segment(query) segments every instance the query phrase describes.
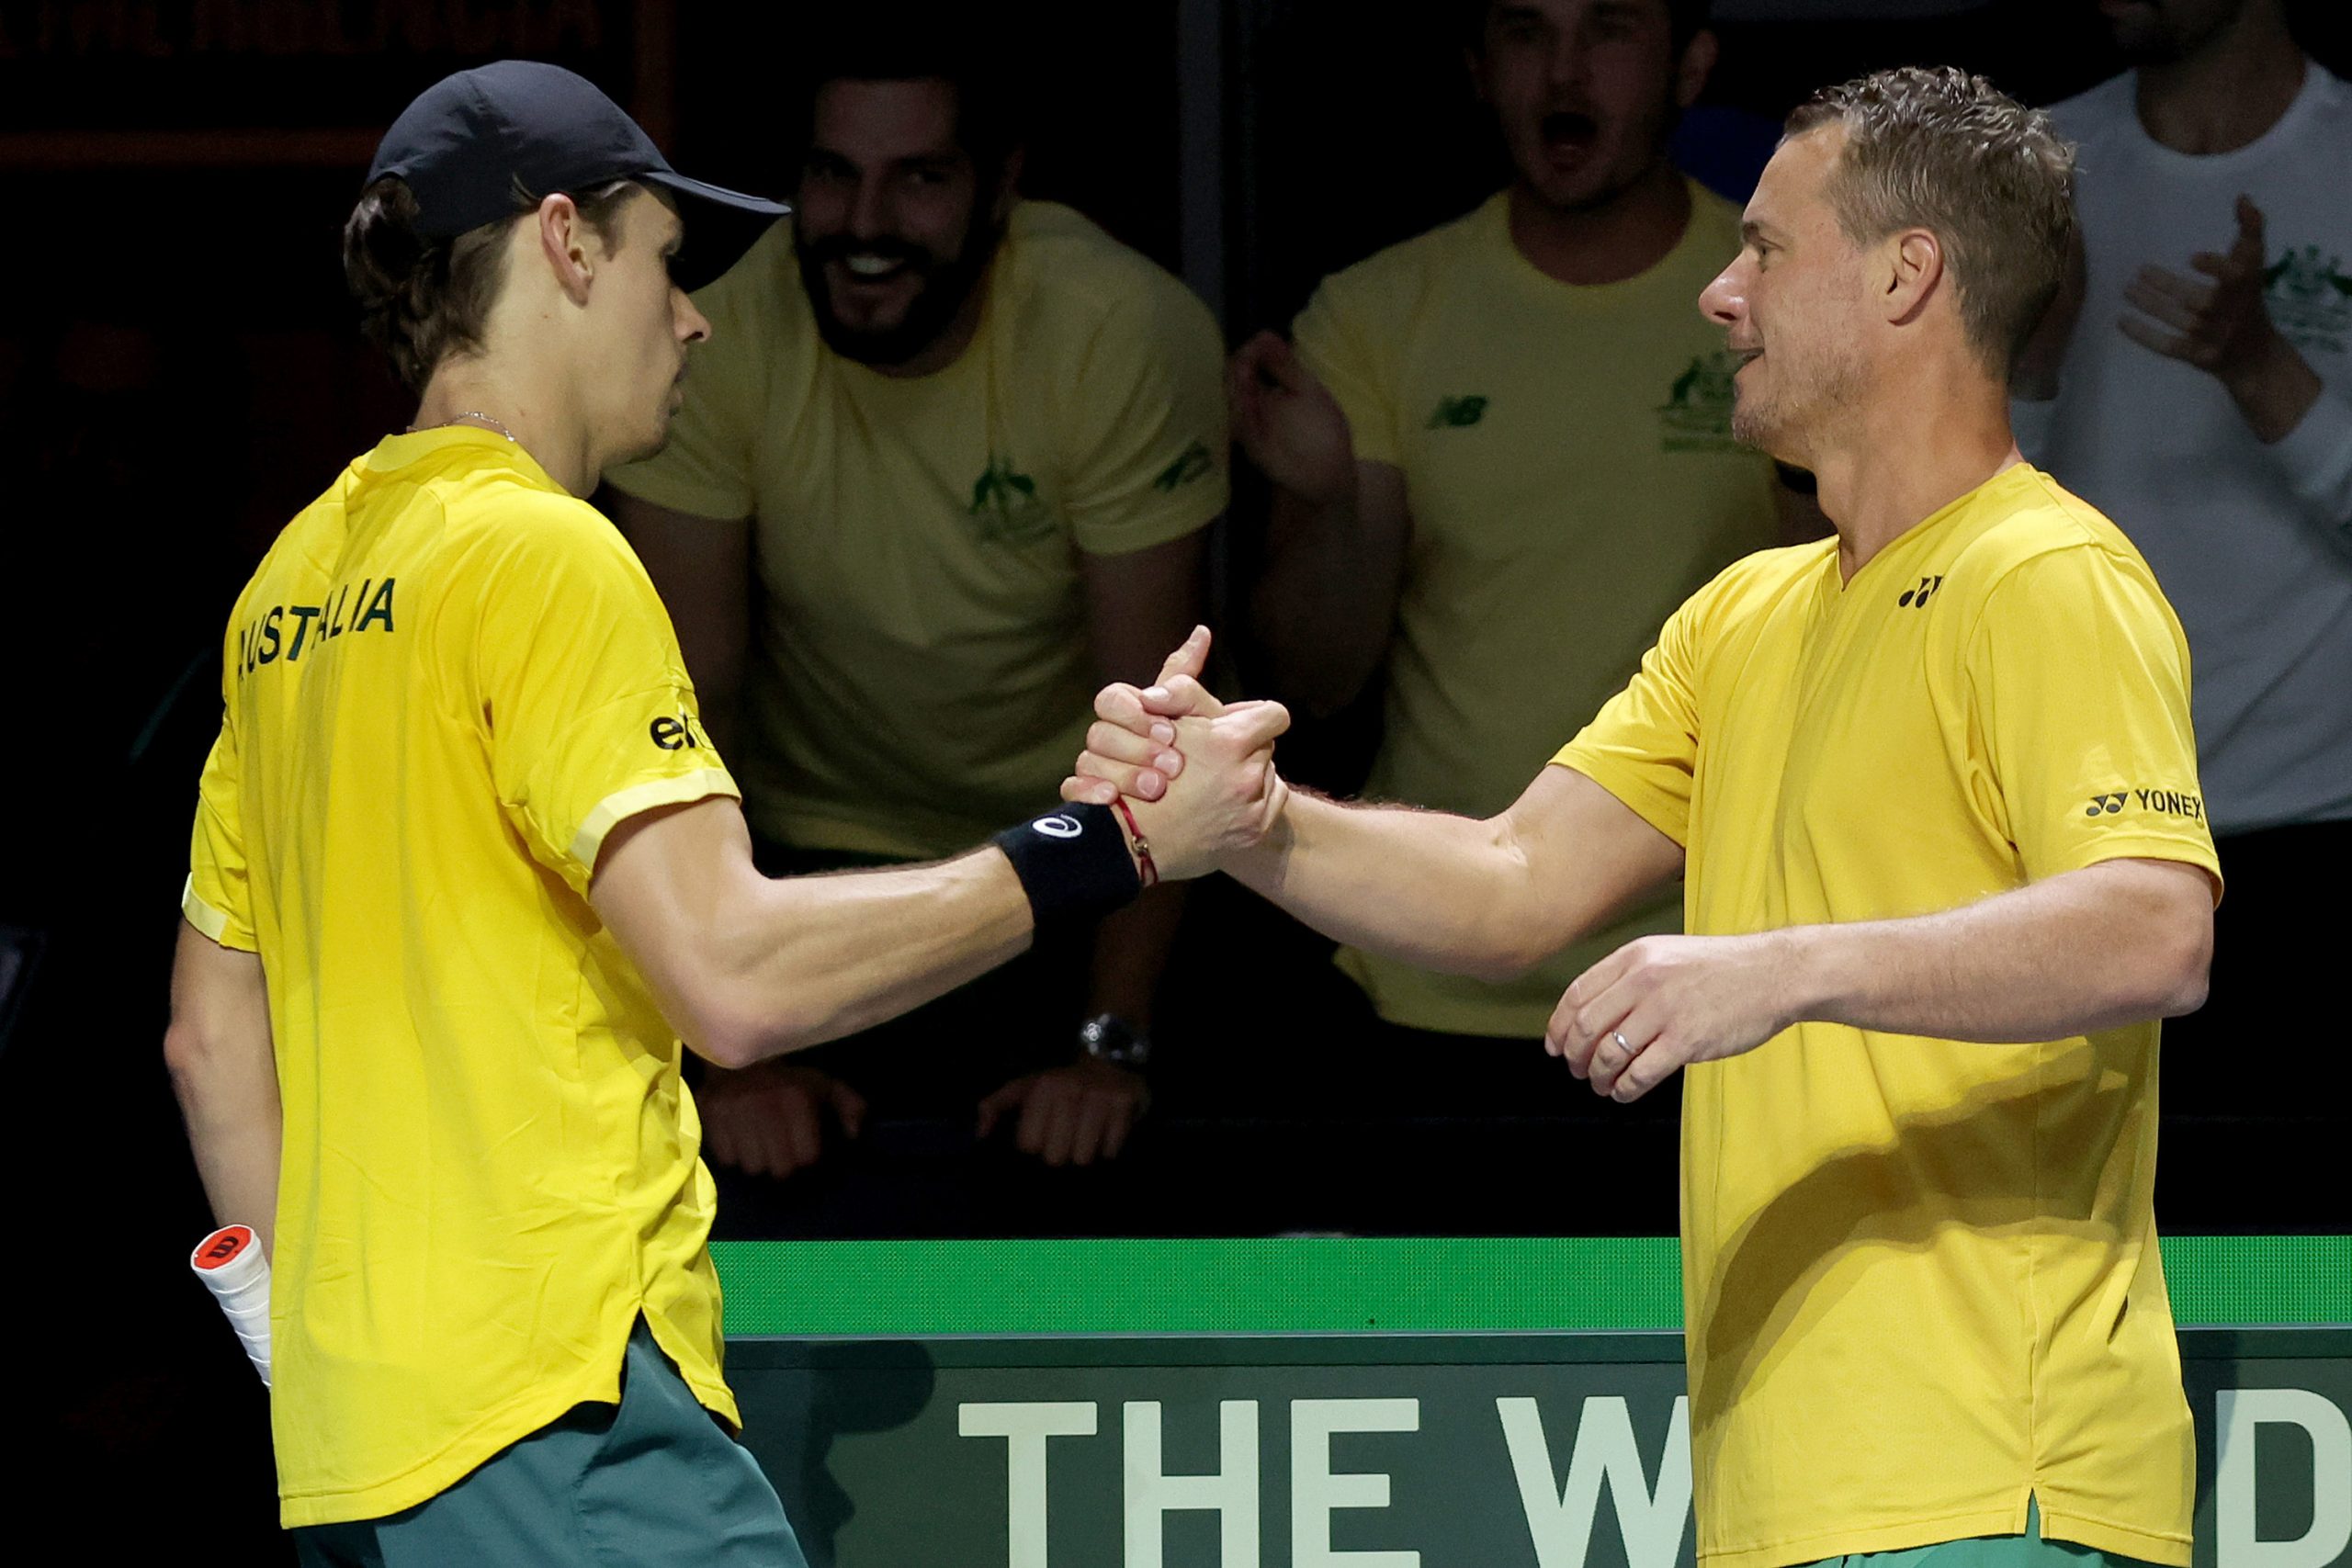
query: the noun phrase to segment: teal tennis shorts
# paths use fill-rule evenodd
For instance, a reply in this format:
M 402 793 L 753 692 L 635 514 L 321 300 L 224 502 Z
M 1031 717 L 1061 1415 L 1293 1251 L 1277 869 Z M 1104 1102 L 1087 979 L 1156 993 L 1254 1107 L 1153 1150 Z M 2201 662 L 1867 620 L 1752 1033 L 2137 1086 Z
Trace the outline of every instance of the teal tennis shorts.
M 451 1564 L 493 1564 L 500 1568 L 807 1568 L 775 1492 L 748 1451 L 731 1438 L 695 1398 L 639 1321 L 626 1349 L 620 1405 L 583 1404 L 496 1455 L 448 1489 L 415 1507 L 379 1518 L 300 1529 L 293 1532 L 304 1568 L 440 1568 Z
M 2151 1568 L 2140 1560 L 2106 1553 L 2077 1543 L 2045 1540 L 2041 1535 L 2038 1501 L 2029 1501 L 2027 1531 L 2021 1535 L 1962 1539 L 1913 1549 L 1826 1559 L 1808 1568 Z

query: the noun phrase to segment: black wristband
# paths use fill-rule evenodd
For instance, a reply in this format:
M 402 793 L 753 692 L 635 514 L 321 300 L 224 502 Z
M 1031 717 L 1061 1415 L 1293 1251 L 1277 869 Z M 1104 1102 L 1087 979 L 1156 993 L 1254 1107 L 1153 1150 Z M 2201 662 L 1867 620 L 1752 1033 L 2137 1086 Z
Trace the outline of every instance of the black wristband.
M 1143 884 L 1115 815 L 1108 806 L 1072 804 L 997 834 L 992 841 L 1006 854 L 1027 896 L 1038 928 L 1091 919 L 1124 908 L 1137 897 Z

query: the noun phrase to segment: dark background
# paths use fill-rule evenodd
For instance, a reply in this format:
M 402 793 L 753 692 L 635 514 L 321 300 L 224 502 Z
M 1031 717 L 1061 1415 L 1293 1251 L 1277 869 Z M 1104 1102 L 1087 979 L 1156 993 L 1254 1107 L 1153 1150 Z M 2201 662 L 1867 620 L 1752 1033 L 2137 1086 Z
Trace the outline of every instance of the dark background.
M 389 375 L 356 340 L 335 245 L 375 134 L 417 90 L 449 71 L 516 51 L 574 64 L 634 108 L 683 167 L 703 177 L 780 194 L 793 169 L 795 38 L 820 6 L 655 3 L 0 0 L 0 657 L 12 675 L 0 862 L 0 926 L 40 932 L 44 953 L 12 1028 L 0 1012 L 0 1160 L 35 1235 L 8 1307 L 38 1466 L 20 1496 L 112 1500 L 81 1525 L 96 1540 L 205 1540 L 240 1561 L 277 1551 L 263 1398 L 233 1340 L 180 1261 L 209 1224 L 161 1065 L 166 980 L 197 772 L 217 723 L 218 640 L 231 599 L 279 525 L 409 411 Z M 1441 1118 L 1405 1131 L 1335 1124 L 1310 1114 L 1317 1079 L 1349 1072 L 1345 1042 L 1319 1037 L 1283 965 L 1320 966 L 1320 949 L 1228 886 L 1199 898 L 1183 961 L 1233 964 L 1222 1020 L 1171 1009 L 1159 1124 L 1114 1186 L 1035 1182 L 1035 1207 L 940 1210 L 943 1233 L 1278 1231 L 1320 1225 L 1466 1232 L 1550 1228 L 1544 1127 L 1500 1134 Z M 1504 178 L 1487 123 L 1469 95 L 1447 6 L 1329 0 L 1224 0 L 1218 22 L 1226 249 L 1204 291 L 1222 296 L 1230 337 L 1286 321 L 1320 275 L 1473 206 Z M 1180 11 L 1175 0 L 999 5 L 1028 41 L 1020 55 L 1033 112 L 1028 189 L 1074 204 L 1171 269 L 1183 258 Z M 1759 163 L 1778 118 L 1810 88 L 1883 64 L 1959 62 L 2039 103 L 2076 92 L 2116 70 L 2091 0 L 1993 0 L 1926 21 L 1723 22 L 1723 63 L 1685 138 L 1694 167 Z M 2345 1185 L 2289 1122 L 2250 1129 L 2168 1113 L 2160 1224 L 2171 1231 L 2343 1229 Z M 1634 1228 L 1672 1228 L 1670 1137 L 1626 1142 L 1656 1192 Z M 2307 43 L 2342 74 L 2352 58 L 2352 6 L 2304 5 Z M 1307 766 L 1343 777 L 1363 737 L 1344 725 L 1297 739 Z M 1258 493 L 1238 488 L 1228 558 L 1246 560 Z

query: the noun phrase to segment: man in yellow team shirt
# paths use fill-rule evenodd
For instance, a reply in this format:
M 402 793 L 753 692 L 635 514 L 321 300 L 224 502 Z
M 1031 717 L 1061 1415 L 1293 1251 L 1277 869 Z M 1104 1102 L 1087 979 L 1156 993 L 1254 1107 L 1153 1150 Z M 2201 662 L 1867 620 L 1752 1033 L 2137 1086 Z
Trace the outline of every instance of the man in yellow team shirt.
M 816 85 L 793 216 L 696 300 L 714 323 L 665 453 L 612 472 L 615 516 L 640 552 L 673 615 L 719 740 L 738 761 L 764 866 L 825 870 L 955 853 L 1051 794 L 1081 741 L 1092 693 L 1104 680 L 1141 678 L 1202 614 L 1204 531 L 1227 500 L 1222 333 L 1183 285 L 1066 206 L 1021 198 L 1017 88 L 999 7 L 916 5 L 818 27 L 804 64 Z M 1007 1124 L 1014 1145 L 1057 1166 L 1116 1156 L 1142 1107 L 1152 1004 L 1179 909 L 1172 888 L 1104 925 L 1099 939 L 1041 948 L 1020 964 L 865 1042 L 741 1075 L 712 1074 L 697 1089 L 718 1160 L 778 1177 L 807 1165 L 873 1111 Z
M 626 114 L 582 79 L 551 65 L 509 61 L 450 77 L 416 100 L 387 133 L 345 238 L 345 270 L 370 331 L 420 399 L 415 423 L 358 459 L 282 533 L 242 594 L 224 642 L 223 724 L 202 776 L 165 1050 L 215 1213 L 256 1228 L 271 1256 L 272 1422 L 284 1517 L 306 1562 L 402 1565 L 689 1562 L 796 1568 L 802 1560 L 772 1487 L 716 1423 L 738 1415 L 721 1374 L 719 1289 L 705 1243 L 713 1206 L 680 1045 L 734 1067 L 852 1032 L 936 996 L 1027 948 L 1034 932 L 1125 906 L 1153 863 L 1099 807 L 1051 813 L 952 862 L 869 875 L 774 883 L 755 871 L 733 781 L 712 748 L 667 618 L 636 556 L 582 496 L 606 464 L 661 446 L 691 343 L 709 330 L 682 289 L 726 267 L 780 209 L 679 177 Z M 1198 872 L 1209 835 L 1261 831 L 1274 785 L 1261 749 L 1283 721 L 1271 705 L 1228 733 L 1238 767 L 1186 769 L 1186 810 L 1146 813 L 1161 870 Z
M 1957 71 L 1901 70 L 1826 91 L 1795 114 L 1744 216 L 1742 251 L 1702 297 L 1738 360 L 1736 426 L 1743 439 L 1813 471 L 1838 537 L 1736 562 L 1675 611 L 1637 673 L 1508 809 L 1487 820 L 1290 796 L 1272 838 L 1227 868 L 1322 931 L 1401 960 L 1468 974 L 1521 972 L 1679 872 L 1690 935 L 1637 939 L 1576 978 L 1552 1018 L 1547 1043 L 1598 1091 L 1624 1103 L 1683 1071 L 1683 1258 L 1700 1562 L 1746 1568 L 1939 1550 L 1938 1563 L 2018 1565 L 2091 1556 L 2188 1564 L 2194 1449 L 2153 1217 L 2157 1023 L 2202 1001 L 2219 875 L 2196 780 L 2186 642 L 2146 564 L 2114 525 L 2019 459 L 2007 424 L 2007 367 L 2059 283 L 2073 238 L 2071 154 L 2046 120 Z M 1108 688 L 1070 799 L 1159 791 L 1149 725 L 1216 706 L 1188 676 L 1156 693 Z M 1644 1171 L 1562 1191 L 1564 1226 L 1606 1221 Z
M 1506 807 L 1562 734 L 1623 684 L 1672 609 L 1732 559 L 1804 534 L 1769 459 L 1731 436 L 1731 356 L 1689 302 L 1738 247 L 1738 209 L 1677 170 L 1667 147 L 1679 116 L 1701 93 L 1717 53 L 1705 0 L 1454 0 L 1467 22 L 1470 72 L 1511 159 L 1513 181 L 1470 213 L 1326 278 L 1295 324 L 1295 348 L 1263 333 L 1236 355 L 1232 381 L 1237 436 L 1276 485 L 1265 567 L 1253 592 L 1253 626 L 1275 695 L 1314 713 L 1339 709 L 1379 677 L 1384 722 L 1366 796 L 1484 817 Z M 1377 1017 L 1354 1027 L 1419 1098 L 1436 1081 L 1485 1086 L 1473 1096 L 1524 1104 L 1534 1056 L 1506 1045 L 1538 1039 L 1561 988 L 1585 966 L 1635 935 L 1679 929 L 1679 899 L 1668 887 L 1512 983 L 1432 973 L 1351 945 L 1339 961 Z

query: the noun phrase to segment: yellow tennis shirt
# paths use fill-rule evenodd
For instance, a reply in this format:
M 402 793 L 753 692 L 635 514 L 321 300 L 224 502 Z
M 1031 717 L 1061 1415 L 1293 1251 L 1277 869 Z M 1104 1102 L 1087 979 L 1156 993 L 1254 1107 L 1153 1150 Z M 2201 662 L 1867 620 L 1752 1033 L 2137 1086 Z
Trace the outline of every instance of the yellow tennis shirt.
M 972 341 L 952 365 L 926 377 L 888 377 L 833 353 L 822 342 L 796 264 L 790 223 L 777 223 L 728 275 L 694 297 L 714 331 L 696 349 L 669 447 L 606 476 L 623 492 L 695 517 L 752 520 L 757 597 L 736 758 L 751 821 L 764 836 L 799 847 L 910 858 L 944 857 L 1050 804 L 1082 743 L 1100 675 L 1090 649 L 1080 557 L 1130 554 L 1198 531 L 1226 509 L 1229 487 L 1222 335 L 1205 309 L 1181 283 L 1066 206 L 1027 200 L 1014 207 L 987 278 L 984 314 Z
M 1714 1568 L 1762 1568 L 2023 1530 L 2033 1495 L 2046 1536 L 2163 1564 L 2189 1563 L 2192 1435 L 2152 1213 L 2158 1028 L 2154 1021 L 2040 1044 L 1971 1044 L 1804 1022 L 1744 1055 L 1687 1069 L 1682 1164 L 1685 1294 L 1700 1560 Z M 1734 565 L 1673 615 L 1634 681 L 1559 755 L 1686 848 L 1687 929 L 1713 935 L 1940 912 L 2118 856 L 2181 861 L 2219 874 L 2198 790 L 2185 640 L 2146 564 L 2112 524 L 2030 467 L 2013 467 L 1899 537 L 1842 584 L 1834 542 L 1765 552 Z
M 224 645 L 224 726 L 203 773 L 185 914 L 213 941 L 262 956 L 285 1122 L 271 1301 L 274 1434 L 285 1525 L 380 1517 L 423 1501 L 579 1402 L 616 1399 L 626 1339 L 640 1314 L 703 1404 L 736 1417 L 721 1372 L 720 1290 L 705 1247 L 714 1201 L 674 1033 L 584 897 L 603 840 L 620 820 L 655 807 L 736 792 L 702 730 L 669 620 L 636 557 L 605 518 L 562 491 L 519 446 L 494 433 L 457 426 L 391 437 L 353 465 L 282 533 L 240 598 Z
M 1731 370 L 1720 331 L 1696 309 L 1700 293 L 1740 247 L 1738 209 L 1692 183 L 1690 221 L 1678 246 L 1644 274 L 1616 284 L 1572 288 L 1536 270 L 1510 239 L 1507 196 L 1327 279 L 1294 327 L 1298 348 L 1348 414 L 1357 456 L 1403 471 L 1413 529 L 1385 680 L 1384 736 L 1365 795 L 1483 818 L 1509 807 L 1566 735 L 1625 683 L 1672 610 L 1735 558 L 1781 541 L 1771 462 L 1730 436 Z M 1442 1032 L 1525 1038 L 1541 1035 L 1563 989 L 1585 969 L 1634 936 L 1677 927 L 1680 901 L 1669 889 L 1517 981 L 1500 984 L 1431 973 L 1351 948 L 1340 961 L 1389 1021 Z

